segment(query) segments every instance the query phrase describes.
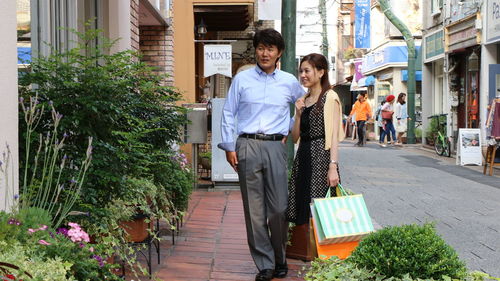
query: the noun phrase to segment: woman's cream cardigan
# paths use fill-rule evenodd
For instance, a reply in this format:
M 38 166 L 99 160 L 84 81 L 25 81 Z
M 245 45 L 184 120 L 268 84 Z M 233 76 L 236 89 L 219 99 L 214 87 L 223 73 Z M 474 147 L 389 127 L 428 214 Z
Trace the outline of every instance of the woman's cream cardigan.
M 334 131 L 334 126 L 337 126 L 338 130 L 338 142 L 340 143 L 345 137 L 345 135 L 342 124 L 343 115 L 342 114 L 342 108 L 340 100 L 336 92 L 330 90 L 326 92 L 327 97 L 324 106 L 324 113 L 325 135 L 325 150 L 329 150 L 331 148 L 333 135 Z M 335 104 L 338 104 L 340 110 L 338 113 L 338 120 L 339 120 L 338 124 L 333 124 L 334 120 L 334 116 L 335 112 L 334 113 Z

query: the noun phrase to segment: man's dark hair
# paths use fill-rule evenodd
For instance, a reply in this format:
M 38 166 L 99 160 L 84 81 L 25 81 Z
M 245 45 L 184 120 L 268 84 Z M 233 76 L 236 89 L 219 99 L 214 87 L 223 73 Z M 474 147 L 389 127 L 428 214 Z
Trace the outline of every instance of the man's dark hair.
M 366 97 L 366 93 L 365 92 L 360 92 L 359 95 L 363 96 L 361 97 Z
M 273 45 L 277 47 L 279 51 L 283 51 L 285 49 L 285 45 L 284 40 L 281 34 L 277 31 L 271 28 L 267 28 L 269 29 L 258 30 L 255 34 L 253 38 L 253 45 L 255 49 L 260 43 L 261 43 L 266 46 L 271 46 Z

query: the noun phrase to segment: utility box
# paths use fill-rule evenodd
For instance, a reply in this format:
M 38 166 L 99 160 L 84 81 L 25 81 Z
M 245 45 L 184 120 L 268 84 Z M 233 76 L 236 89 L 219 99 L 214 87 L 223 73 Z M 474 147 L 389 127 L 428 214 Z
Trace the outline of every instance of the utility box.
M 184 142 L 194 144 L 202 144 L 206 143 L 208 139 L 207 134 L 207 118 L 208 112 L 205 104 L 185 104 L 184 107 L 188 108 L 187 117 L 190 123 L 185 126 L 184 135 Z

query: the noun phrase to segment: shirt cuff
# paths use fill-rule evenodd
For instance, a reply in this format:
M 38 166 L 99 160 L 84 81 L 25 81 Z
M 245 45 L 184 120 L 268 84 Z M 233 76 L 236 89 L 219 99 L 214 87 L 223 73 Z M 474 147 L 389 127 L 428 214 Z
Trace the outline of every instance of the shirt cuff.
M 217 146 L 218 148 L 223 150 L 227 152 L 234 152 L 235 150 L 235 145 L 232 141 L 231 143 L 219 143 Z

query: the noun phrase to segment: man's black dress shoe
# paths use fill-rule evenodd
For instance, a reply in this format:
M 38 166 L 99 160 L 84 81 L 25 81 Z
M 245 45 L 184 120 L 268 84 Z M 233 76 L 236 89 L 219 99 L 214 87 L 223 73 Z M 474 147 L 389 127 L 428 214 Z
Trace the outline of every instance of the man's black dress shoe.
M 263 269 L 265 270 L 261 270 L 256 276 L 255 281 L 270 281 L 272 280 L 274 271 L 271 269 Z
M 286 261 L 285 264 L 276 264 L 276 265 L 273 277 L 278 278 L 285 278 L 288 272 L 288 267 Z

